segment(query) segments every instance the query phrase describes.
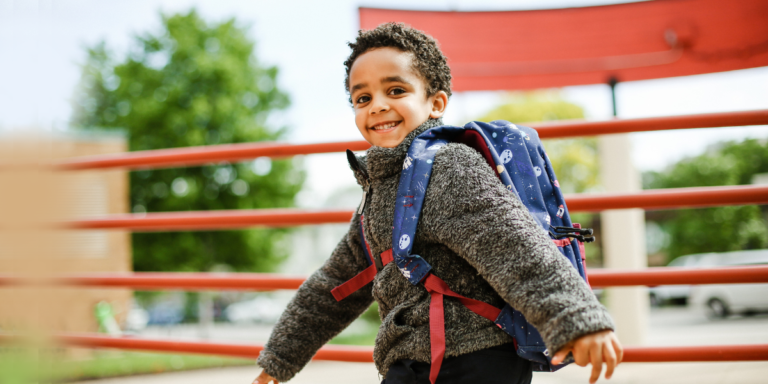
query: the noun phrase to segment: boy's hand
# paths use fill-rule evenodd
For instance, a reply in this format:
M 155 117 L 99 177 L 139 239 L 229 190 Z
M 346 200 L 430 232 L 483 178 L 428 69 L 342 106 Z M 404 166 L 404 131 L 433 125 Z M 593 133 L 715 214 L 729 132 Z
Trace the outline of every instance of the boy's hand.
M 612 330 L 605 330 L 585 335 L 574 340 L 567 344 L 555 354 L 552 360 L 552 365 L 558 365 L 564 360 L 569 352 L 572 352 L 576 364 L 583 367 L 590 363 L 593 365 L 590 383 L 595 383 L 598 379 L 602 370 L 602 365 L 605 360 L 606 366 L 605 378 L 610 379 L 616 366 L 622 361 L 623 355 L 623 349 L 618 339 Z
M 262 371 L 258 377 L 254 380 L 252 384 L 269 384 L 271 381 L 275 384 L 279 384 L 279 382 L 268 374 L 267 375 L 266 371 L 262 370 Z

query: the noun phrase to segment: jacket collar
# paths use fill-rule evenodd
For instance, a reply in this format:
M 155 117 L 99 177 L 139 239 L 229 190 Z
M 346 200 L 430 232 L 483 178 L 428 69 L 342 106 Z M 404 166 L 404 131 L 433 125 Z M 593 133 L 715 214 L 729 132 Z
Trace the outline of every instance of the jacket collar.
M 373 146 L 367 150 L 365 157 L 358 157 L 359 163 L 366 169 L 368 174 L 371 179 L 381 179 L 386 178 L 401 172 L 404 159 L 411 144 L 416 137 L 428 129 L 443 125 L 442 118 L 434 119 L 430 118 L 411 132 L 404 139 L 399 145 L 393 148 L 388 148 Z M 363 185 L 364 183 L 361 172 L 354 172 L 359 184 Z

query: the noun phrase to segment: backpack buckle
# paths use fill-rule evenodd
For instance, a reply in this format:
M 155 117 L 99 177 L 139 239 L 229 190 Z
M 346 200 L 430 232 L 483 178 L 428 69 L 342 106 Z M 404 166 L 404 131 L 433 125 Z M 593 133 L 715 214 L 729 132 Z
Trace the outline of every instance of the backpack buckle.
M 595 241 L 595 237 L 590 235 L 593 235 L 593 228 L 588 228 L 572 227 L 558 226 L 554 227 L 550 226 L 549 232 L 552 237 L 557 240 L 564 238 L 570 238 L 575 239 L 584 243 L 590 243 Z

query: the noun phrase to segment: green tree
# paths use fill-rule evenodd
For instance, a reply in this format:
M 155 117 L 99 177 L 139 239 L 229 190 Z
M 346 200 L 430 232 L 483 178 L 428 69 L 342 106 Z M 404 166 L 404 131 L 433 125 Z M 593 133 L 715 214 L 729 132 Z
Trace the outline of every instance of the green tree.
M 268 115 L 289 105 L 288 96 L 276 86 L 277 68 L 261 64 L 254 55 L 254 43 L 247 37 L 247 28 L 238 25 L 233 19 L 218 23 L 207 23 L 193 10 L 188 13 L 162 17 L 162 30 L 156 34 L 145 33 L 135 37 L 133 46 L 124 58 L 118 58 L 102 42 L 88 49 L 87 60 L 82 69 L 81 87 L 75 96 L 75 111 L 72 123 L 74 127 L 127 130 L 131 151 L 215 144 L 278 140 L 286 135 L 286 128 L 270 129 L 266 123 Z M 289 160 L 274 161 L 264 158 L 246 163 L 220 163 L 194 167 L 138 171 L 130 174 L 130 199 L 134 212 L 290 207 L 305 178 L 300 166 Z M 286 256 L 280 244 L 287 234 L 286 230 L 261 230 L 152 233 L 134 233 L 133 238 L 134 269 L 138 271 L 206 271 L 217 265 L 224 264 L 235 270 L 269 270 Z
M 542 141 L 559 181 L 563 193 L 578 193 L 594 191 L 600 186 L 598 165 L 599 161 L 596 138 L 578 138 L 574 139 L 551 139 Z M 521 124 L 555 120 L 584 119 L 584 110 L 577 105 L 563 100 L 557 92 L 512 93 L 506 102 L 490 111 L 477 120 L 483 121 L 504 120 Z M 596 237 L 599 241 L 599 215 L 585 213 L 571 213 L 572 221 L 581 223 L 586 227 L 593 227 L 596 231 Z M 587 247 L 587 259 L 592 262 L 598 262 L 601 258 L 599 243 Z
M 768 226 L 762 208 L 753 204 L 744 206 L 729 206 L 700 209 L 686 209 L 667 212 L 658 215 L 656 219 L 661 227 L 669 236 L 669 241 L 663 249 L 669 260 L 688 254 L 708 252 L 722 252 L 739 250 L 764 248 L 768 246 Z M 754 175 L 768 172 L 768 142 L 751 139 L 741 142 L 727 142 L 711 148 L 704 154 L 683 160 L 661 172 L 648 172 L 643 175 L 644 187 L 649 189 L 752 184 Z

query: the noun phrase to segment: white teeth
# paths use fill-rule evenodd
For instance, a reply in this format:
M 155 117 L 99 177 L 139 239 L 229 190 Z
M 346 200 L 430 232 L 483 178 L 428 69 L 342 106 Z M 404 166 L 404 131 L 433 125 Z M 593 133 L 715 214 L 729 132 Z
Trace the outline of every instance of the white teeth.
M 389 123 L 372 127 L 372 129 L 377 130 L 383 130 L 391 128 L 398 124 L 393 122 L 394 123 Z

